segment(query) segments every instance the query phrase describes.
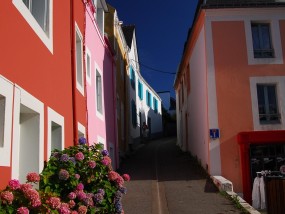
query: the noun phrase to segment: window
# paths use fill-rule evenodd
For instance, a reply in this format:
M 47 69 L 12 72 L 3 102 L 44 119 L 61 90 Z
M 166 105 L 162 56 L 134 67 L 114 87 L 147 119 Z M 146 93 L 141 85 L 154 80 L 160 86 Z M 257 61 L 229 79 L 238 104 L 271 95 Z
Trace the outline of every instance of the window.
M 49 0 L 23 0 L 24 3 L 38 23 L 42 29 L 43 29 L 47 36 L 49 36 Z
M 92 0 L 93 3 L 95 7 L 95 19 L 97 20 L 97 24 L 101 33 L 102 37 L 104 33 L 104 9 L 103 4 L 106 3 L 101 1 L 101 0 Z
M 81 34 L 79 29 L 77 25 L 76 26 L 76 40 L 75 38 L 76 46 L 75 44 L 76 52 L 76 74 L 77 88 L 80 92 L 83 96 L 84 95 L 83 72 L 83 49 L 82 34 Z
M 132 116 L 132 124 L 135 129 L 137 125 L 137 118 L 136 109 L 136 105 L 134 100 L 131 101 Z
M 97 111 L 101 113 L 101 114 L 103 113 L 102 104 L 102 80 L 101 75 L 97 69 L 96 72 L 96 90 L 97 106 Z
M 135 73 L 132 67 L 130 67 L 130 79 L 132 88 L 135 89 Z
M 280 116 L 277 104 L 276 87 L 276 85 L 272 84 L 257 84 L 257 92 L 258 104 L 259 116 L 259 120 L 261 124 L 265 124 L 280 123 Z
M 78 141 L 79 139 L 79 138 L 84 137 L 85 139 L 85 134 L 86 130 L 84 126 L 80 123 L 78 122 L 77 126 L 78 124 Z
M 273 58 L 274 56 L 274 51 L 272 45 L 270 28 L 270 24 L 268 23 L 251 23 L 252 36 L 254 53 L 254 58 Z
M 11 82 L 0 75 L 0 166 L 10 166 L 11 144 L 12 120 L 13 92 L 13 85 Z
M 156 98 L 153 98 L 154 108 L 154 112 L 157 113 L 158 111 L 158 102 Z
M 51 153 L 54 149 L 63 150 L 64 148 L 64 117 L 59 114 L 49 107 L 48 108 L 48 153 L 47 153 L 49 158 L 51 154 Z
M 143 101 L 143 85 L 138 79 L 138 95 L 141 101 L 142 99 Z
M 88 48 L 86 48 L 86 77 L 87 81 L 91 86 L 91 54 Z
M 152 97 L 149 91 L 147 89 L 146 94 L 146 102 L 147 106 L 151 107 L 152 105 Z
M 52 40 L 53 34 L 53 21 L 52 17 L 53 11 L 52 13 L 53 7 L 53 0 L 13 0 L 13 2 L 14 6 L 15 6 L 38 36 L 51 52 L 53 52 L 53 38 Z

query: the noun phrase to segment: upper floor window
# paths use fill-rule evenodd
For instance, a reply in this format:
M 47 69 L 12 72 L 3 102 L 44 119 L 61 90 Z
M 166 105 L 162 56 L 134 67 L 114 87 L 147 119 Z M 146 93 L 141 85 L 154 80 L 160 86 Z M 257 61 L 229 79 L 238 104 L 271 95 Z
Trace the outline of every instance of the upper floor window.
M 271 124 L 280 123 L 280 116 L 278 108 L 278 103 L 277 99 L 276 86 L 275 84 L 257 84 L 257 92 L 258 104 L 259 116 L 259 120 L 261 124 Z
M 135 89 L 135 72 L 131 66 L 130 68 L 130 79 L 132 88 Z
M 49 36 L 49 0 L 23 0 L 24 3 L 38 23 L 42 29 L 43 29 L 47 36 Z
M 146 92 L 146 102 L 147 106 L 151 107 L 152 105 L 152 96 L 148 90 Z
M 251 23 L 252 37 L 254 54 L 254 58 L 273 58 L 274 56 L 274 51 L 272 46 L 271 35 L 270 24 L 268 23 Z
M 86 60 L 85 58 L 86 64 L 86 77 L 87 81 L 91 86 L 91 54 L 88 48 L 86 46 Z
M 143 101 L 143 85 L 138 79 L 138 95 L 141 101 L 142 99 Z
M 102 98 L 102 80 L 101 75 L 97 70 L 96 73 L 96 90 L 97 106 L 97 111 L 101 113 L 102 115 L 103 111 Z
M 153 105 L 154 109 L 154 112 L 157 113 L 158 111 L 158 101 L 154 96 L 153 101 L 153 103 L 154 107 Z
M 104 2 L 101 0 L 92 0 L 95 7 L 95 18 L 97 22 L 98 26 L 102 36 L 103 36 L 104 32 L 104 4 L 103 6 Z
M 53 0 L 13 0 L 13 2 L 14 6 L 15 6 L 38 36 L 51 52 L 53 52 L 53 20 L 52 16 L 53 12 Z
M 76 26 L 76 36 L 75 40 L 76 56 L 76 76 L 77 88 L 84 96 L 84 90 L 83 67 L 83 48 L 82 35 L 77 25 Z

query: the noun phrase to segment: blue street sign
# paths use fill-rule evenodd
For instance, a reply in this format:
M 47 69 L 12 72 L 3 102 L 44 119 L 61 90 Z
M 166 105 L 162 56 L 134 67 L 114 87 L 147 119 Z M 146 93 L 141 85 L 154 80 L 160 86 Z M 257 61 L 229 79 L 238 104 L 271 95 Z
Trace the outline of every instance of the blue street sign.
M 221 136 L 220 135 L 219 129 L 210 129 L 210 138 L 213 139 L 217 139 Z

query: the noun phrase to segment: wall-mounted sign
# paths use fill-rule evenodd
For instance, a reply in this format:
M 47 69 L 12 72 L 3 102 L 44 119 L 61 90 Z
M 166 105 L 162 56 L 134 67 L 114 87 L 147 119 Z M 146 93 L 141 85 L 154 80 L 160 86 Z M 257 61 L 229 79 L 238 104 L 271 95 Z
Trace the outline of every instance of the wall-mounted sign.
M 220 138 L 220 133 L 219 129 L 210 129 L 210 138 L 212 139 L 216 139 Z

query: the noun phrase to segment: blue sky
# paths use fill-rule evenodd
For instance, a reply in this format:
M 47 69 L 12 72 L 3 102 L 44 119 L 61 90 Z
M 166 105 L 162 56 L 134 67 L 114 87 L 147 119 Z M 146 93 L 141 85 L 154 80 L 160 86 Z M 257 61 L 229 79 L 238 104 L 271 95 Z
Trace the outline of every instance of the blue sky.
M 172 73 L 176 73 L 177 68 L 182 56 L 184 44 L 187 38 L 188 29 L 192 26 L 192 24 L 198 0 L 178 0 L 174 1 L 166 0 L 106 0 L 109 4 L 116 8 L 120 20 L 123 21 L 124 25 L 134 24 L 136 27 L 137 42 L 141 73 L 144 78 L 152 87 L 156 91 L 171 91 L 171 96 L 175 97 L 173 86 L 175 75 L 171 74 L 166 74 L 161 72 L 157 72 L 147 68 L 150 67 L 165 72 Z

